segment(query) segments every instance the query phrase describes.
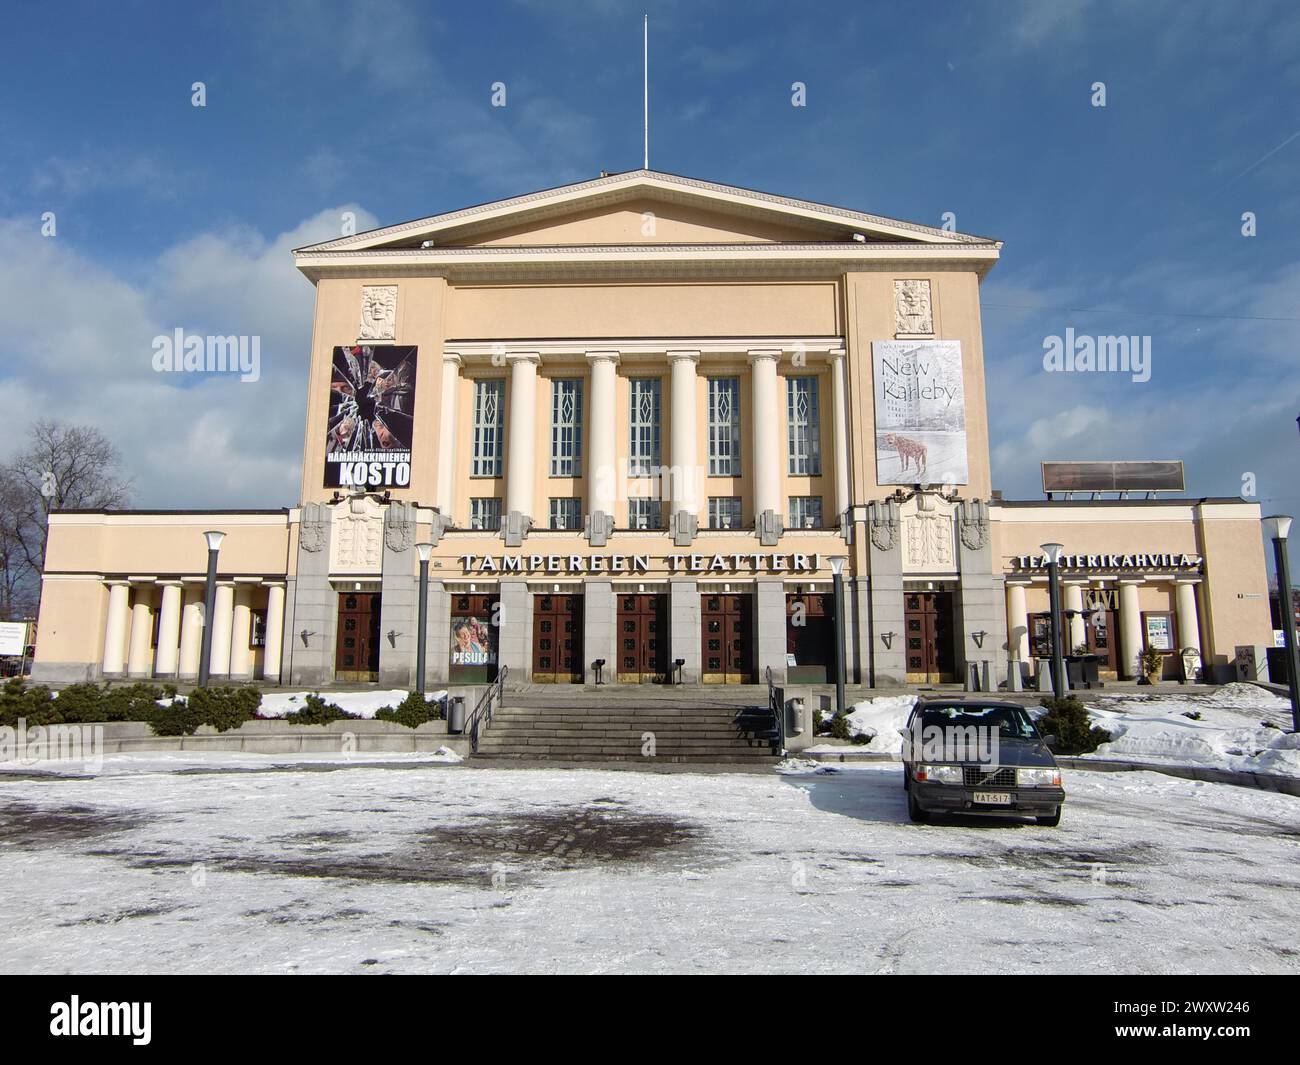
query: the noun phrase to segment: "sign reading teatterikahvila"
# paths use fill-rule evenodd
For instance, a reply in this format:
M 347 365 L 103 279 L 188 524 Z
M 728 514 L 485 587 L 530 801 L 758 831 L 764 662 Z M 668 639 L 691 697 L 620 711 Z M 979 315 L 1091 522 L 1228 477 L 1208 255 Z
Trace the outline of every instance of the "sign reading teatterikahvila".
M 966 484 L 969 479 L 961 346 L 959 341 L 874 341 L 872 345 L 875 401 L 877 481 L 881 484 Z
M 410 484 L 417 348 L 413 346 L 378 345 L 334 347 L 324 477 L 325 487 L 358 487 L 369 489 L 404 487 Z

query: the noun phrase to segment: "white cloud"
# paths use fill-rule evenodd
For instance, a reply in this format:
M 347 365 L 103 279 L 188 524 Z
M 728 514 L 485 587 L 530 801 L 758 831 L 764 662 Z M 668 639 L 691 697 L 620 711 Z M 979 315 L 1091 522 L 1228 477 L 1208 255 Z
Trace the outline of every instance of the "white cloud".
M 23 421 L 43 415 L 98 426 L 123 452 L 126 471 L 137 483 L 136 505 L 167 507 L 283 506 L 297 502 L 314 289 L 292 265 L 291 248 L 338 235 L 342 210 L 355 210 L 359 230 L 376 224 L 372 215 L 354 206 L 326 210 L 271 238 L 246 228 L 199 234 L 170 248 L 136 274 L 145 280 L 133 284 L 96 264 L 60 238 L 43 238 L 27 220 L 0 220 L 0 333 L 7 341 L 1 374 L 14 428 L 8 440 L 11 450 L 20 450 Z M 175 331 L 261 337 L 261 379 L 257 382 L 155 373 L 151 367 L 153 337 Z

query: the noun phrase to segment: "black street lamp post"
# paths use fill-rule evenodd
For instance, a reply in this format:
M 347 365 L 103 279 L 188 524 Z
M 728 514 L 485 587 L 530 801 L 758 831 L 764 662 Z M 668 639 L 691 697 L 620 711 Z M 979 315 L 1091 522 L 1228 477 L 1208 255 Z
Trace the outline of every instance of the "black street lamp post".
M 1040 545 L 1048 562 L 1050 616 L 1051 620 L 1052 668 L 1053 695 L 1055 699 L 1063 699 L 1065 692 L 1064 658 L 1062 643 L 1062 618 L 1059 573 L 1059 565 L 1064 546 L 1056 542 Z
M 219 548 L 226 534 L 221 531 L 208 531 L 204 533 L 208 551 L 208 562 L 206 579 L 201 652 L 197 682 L 198 687 L 202 688 L 207 686 L 209 678 L 214 624 L 216 581 Z
M 832 567 L 835 610 L 836 648 L 836 712 L 842 715 L 846 711 L 845 684 L 846 631 L 845 622 L 843 576 L 843 567 L 848 558 L 844 556 L 832 556 L 829 560 Z
M 1287 666 L 1287 677 L 1293 722 L 1293 732 L 1300 732 L 1300 681 L 1297 676 L 1297 637 L 1294 608 L 1292 602 L 1287 539 L 1293 519 L 1289 516 L 1277 515 L 1264 518 L 1265 529 L 1273 543 L 1279 596 L 1279 611 L 1285 636 L 1285 655 Z
M 416 664 L 416 691 L 423 697 L 425 690 L 427 617 L 428 607 L 427 597 L 428 593 L 429 564 L 433 543 L 421 543 L 415 545 L 419 561 L 419 586 Z

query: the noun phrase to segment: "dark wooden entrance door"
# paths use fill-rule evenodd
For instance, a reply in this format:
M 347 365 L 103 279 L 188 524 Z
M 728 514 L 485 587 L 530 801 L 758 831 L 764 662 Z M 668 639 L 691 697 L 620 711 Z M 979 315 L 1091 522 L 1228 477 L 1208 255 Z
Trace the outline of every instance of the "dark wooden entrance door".
M 378 678 L 380 643 L 380 609 L 381 595 L 377 593 L 345 592 L 339 594 L 335 667 L 336 679 L 353 682 L 376 682 Z
M 754 679 L 754 659 L 752 637 L 752 596 L 748 594 L 704 594 L 701 601 L 702 641 L 702 682 L 707 683 L 752 683 Z
M 534 596 L 532 680 L 538 683 L 579 683 L 583 680 L 582 642 L 583 596 L 568 594 L 544 594 Z
M 908 683 L 950 683 L 956 679 L 952 592 L 905 592 L 906 667 Z
M 661 682 L 666 678 L 668 645 L 667 634 L 667 596 L 660 594 L 626 594 L 618 596 L 617 613 L 618 646 L 617 681 L 624 683 Z
M 1088 652 L 1099 656 L 1098 669 L 1102 671 L 1115 672 L 1117 667 L 1117 635 L 1115 611 L 1106 609 L 1098 609 L 1085 614 L 1085 627 Z
M 451 598 L 451 628 L 449 681 L 453 683 L 476 684 L 490 683 L 497 677 L 497 638 L 499 630 L 497 612 L 498 596 L 483 594 L 454 594 Z
M 834 598 L 832 594 L 811 593 L 786 595 L 786 623 L 787 682 L 792 683 L 828 683 L 836 680 L 836 646 L 834 616 Z

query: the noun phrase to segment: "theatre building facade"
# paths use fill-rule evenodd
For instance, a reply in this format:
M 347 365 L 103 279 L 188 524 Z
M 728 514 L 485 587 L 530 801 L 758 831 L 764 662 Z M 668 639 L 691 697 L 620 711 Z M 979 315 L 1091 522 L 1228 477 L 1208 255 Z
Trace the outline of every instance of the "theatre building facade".
M 1167 676 L 1181 675 L 1181 650 L 1197 649 L 1207 680 L 1227 679 L 1239 649 L 1272 643 L 1258 506 L 1237 499 L 1000 500 L 991 485 L 979 284 L 1001 253 L 998 241 L 652 171 L 632 171 L 340 238 L 296 251 L 296 265 L 316 288 L 301 495 L 296 507 L 267 511 L 62 512 L 51 515 L 34 678 L 62 682 L 113 676 L 193 679 L 210 619 L 212 676 L 316 687 L 342 681 L 413 686 L 417 657 L 420 554 L 427 555 L 426 683 L 481 684 L 508 666 L 512 682 L 698 683 L 827 682 L 842 656 L 849 681 L 873 685 L 978 680 L 993 687 L 1046 651 L 1047 582 L 1040 544 L 1060 542 L 1069 646 L 1098 654 L 1104 674 L 1131 677 L 1146 646 L 1165 651 Z M 205 618 L 207 531 L 222 531 L 213 616 Z M 844 580 L 845 642 L 836 646 L 834 569 Z

